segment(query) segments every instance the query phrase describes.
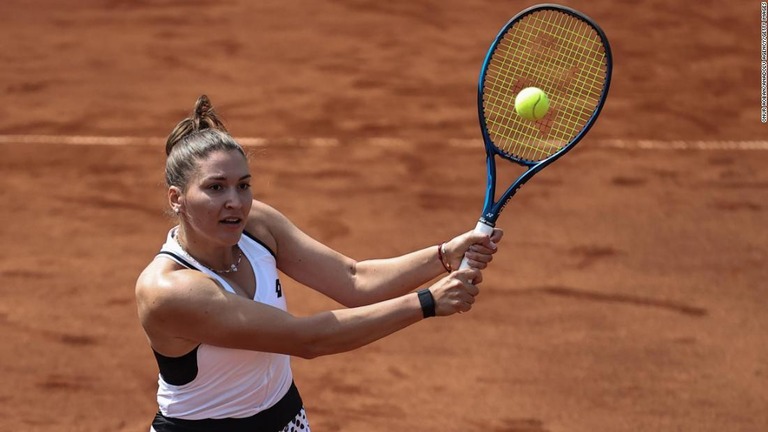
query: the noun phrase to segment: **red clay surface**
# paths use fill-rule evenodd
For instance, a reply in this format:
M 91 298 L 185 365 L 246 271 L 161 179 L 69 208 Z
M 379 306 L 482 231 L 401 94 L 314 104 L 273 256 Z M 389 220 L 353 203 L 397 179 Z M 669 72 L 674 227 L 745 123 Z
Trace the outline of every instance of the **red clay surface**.
M 566 2 L 598 20 L 612 41 L 616 64 L 612 92 L 599 122 L 578 149 L 537 176 L 513 199 L 499 222 L 507 234 L 472 313 L 424 322 L 353 353 L 293 362 L 314 431 L 500 431 L 513 432 L 768 431 L 768 269 L 768 176 L 766 151 L 616 150 L 599 145 L 607 140 L 762 140 L 768 130 L 759 120 L 759 2 Z M 3 0 L 1 8 L 0 135 L 163 136 L 190 110 L 198 94 L 208 93 L 236 137 L 268 137 L 270 144 L 252 148 L 257 197 L 279 208 L 310 234 L 356 259 L 389 256 L 438 242 L 474 226 L 482 201 L 484 166 L 476 121 L 475 82 L 485 49 L 502 23 L 530 3 L 493 1 L 128 1 L 120 0 L 71 2 Z M 1 250 L 0 255 L 0 431 L 146 431 L 155 409 L 156 366 L 138 324 L 133 297 L 134 278 L 157 251 L 172 220 L 165 216 L 162 143 L 122 146 L 0 143 Z M 300 315 L 338 306 L 309 290 L 285 279 L 291 311 Z M 337 145 L 323 146 L 291 138 L 337 138 Z M 447 144 L 453 140 L 477 140 L 477 147 Z

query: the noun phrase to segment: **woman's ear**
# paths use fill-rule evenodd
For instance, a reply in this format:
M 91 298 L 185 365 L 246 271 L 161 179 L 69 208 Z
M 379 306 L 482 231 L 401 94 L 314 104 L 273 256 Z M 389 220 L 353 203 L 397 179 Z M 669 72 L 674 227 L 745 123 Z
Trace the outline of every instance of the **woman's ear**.
M 182 211 L 183 205 L 183 195 L 181 189 L 176 186 L 170 186 L 168 190 L 168 194 L 169 204 L 173 212 L 178 215 Z

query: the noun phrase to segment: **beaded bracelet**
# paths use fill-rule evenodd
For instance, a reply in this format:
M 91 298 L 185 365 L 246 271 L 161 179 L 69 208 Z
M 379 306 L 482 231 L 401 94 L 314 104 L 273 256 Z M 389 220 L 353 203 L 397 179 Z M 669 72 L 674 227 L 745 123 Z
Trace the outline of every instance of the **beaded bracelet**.
M 438 245 L 437 250 L 438 248 L 438 257 L 445 270 L 449 273 L 453 272 L 452 271 L 452 267 L 450 263 L 446 261 L 445 243 L 441 243 L 443 244 Z

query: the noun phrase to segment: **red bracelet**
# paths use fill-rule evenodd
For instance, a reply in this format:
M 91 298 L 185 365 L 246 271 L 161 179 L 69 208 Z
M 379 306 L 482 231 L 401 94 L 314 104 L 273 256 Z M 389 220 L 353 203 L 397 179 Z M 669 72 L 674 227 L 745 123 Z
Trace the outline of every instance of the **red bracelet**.
M 443 244 L 438 245 L 437 250 L 438 248 L 438 257 L 445 270 L 449 273 L 451 273 L 452 269 L 450 263 L 451 262 L 446 262 L 445 257 L 445 252 L 444 247 L 445 243 L 441 243 Z

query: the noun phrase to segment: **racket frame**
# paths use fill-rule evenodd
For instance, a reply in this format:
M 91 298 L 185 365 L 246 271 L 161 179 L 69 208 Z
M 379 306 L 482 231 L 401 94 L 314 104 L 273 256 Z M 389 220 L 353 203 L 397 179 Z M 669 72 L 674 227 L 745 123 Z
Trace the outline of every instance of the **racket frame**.
M 491 232 L 500 214 L 508 202 L 521 186 L 542 169 L 562 156 L 570 150 L 583 138 L 593 125 L 604 105 L 610 85 L 612 73 L 613 62 L 611 50 L 608 40 L 603 30 L 590 18 L 582 13 L 567 7 L 555 4 L 538 4 L 530 7 L 522 11 L 509 20 L 497 34 L 486 55 L 481 68 L 478 83 L 478 111 L 480 126 L 486 152 L 487 183 L 482 215 L 475 230 L 480 232 L 487 233 Z M 503 151 L 494 145 L 491 139 L 485 123 L 483 108 L 484 82 L 493 54 L 508 30 L 519 21 L 531 14 L 542 10 L 553 10 L 572 15 L 590 25 L 598 34 L 605 48 L 606 64 L 606 77 L 600 99 L 595 109 L 586 124 L 572 140 L 555 153 L 540 161 L 530 161 L 521 159 Z M 496 190 L 496 156 L 509 160 L 528 168 L 500 197 L 498 201 L 494 201 Z

